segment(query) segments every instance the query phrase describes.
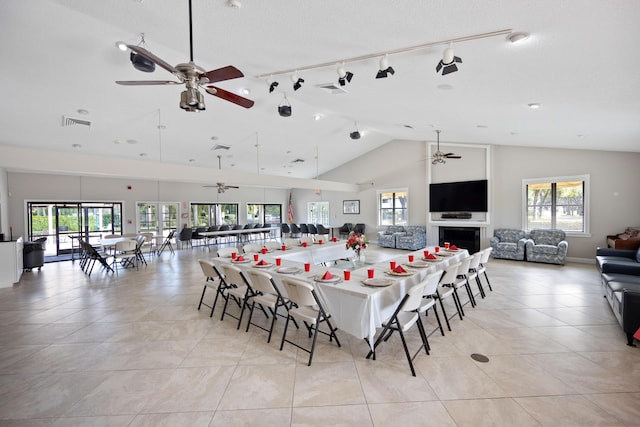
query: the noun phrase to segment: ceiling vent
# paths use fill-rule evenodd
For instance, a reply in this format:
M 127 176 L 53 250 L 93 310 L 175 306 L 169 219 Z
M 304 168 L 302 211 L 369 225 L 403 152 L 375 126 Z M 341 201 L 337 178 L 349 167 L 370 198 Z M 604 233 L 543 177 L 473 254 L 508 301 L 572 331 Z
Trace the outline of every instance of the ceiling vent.
M 230 146 L 219 144 L 215 144 L 217 145 L 213 146 L 211 150 L 229 150 L 230 148 Z
M 293 160 L 292 159 L 291 163 L 304 163 L 305 160 L 303 159 L 298 158 Z
M 326 84 L 322 84 L 316 85 L 316 87 L 330 94 L 339 94 L 348 93 L 348 91 L 334 83 L 324 83 Z
M 65 116 L 63 114 L 62 121 L 62 127 L 79 126 L 85 126 L 90 128 L 91 126 L 91 121 L 82 119 Z

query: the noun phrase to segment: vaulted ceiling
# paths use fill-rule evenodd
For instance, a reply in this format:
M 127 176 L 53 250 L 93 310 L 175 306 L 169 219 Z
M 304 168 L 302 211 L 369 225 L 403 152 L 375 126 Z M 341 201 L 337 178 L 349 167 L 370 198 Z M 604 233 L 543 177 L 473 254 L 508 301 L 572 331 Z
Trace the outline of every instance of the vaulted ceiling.
M 0 2 L 0 96 L 0 145 L 33 149 L 98 159 L 116 158 L 189 167 L 310 179 L 392 140 L 435 140 L 438 128 L 443 142 L 553 147 L 640 152 L 640 25 L 640 1 L 564 0 L 419 1 L 355 0 L 344 1 L 238 0 L 240 7 L 230 7 L 227 0 L 193 0 L 193 51 L 195 63 L 207 71 L 234 64 L 246 77 L 216 83 L 221 88 L 256 101 L 249 110 L 204 93 L 206 111 L 188 113 L 178 107 L 183 86 L 120 86 L 115 80 L 176 80 L 159 66 L 153 74 L 134 70 L 127 53 L 116 49 L 116 40 L 136 45 L 144 32 L 147 49 L 172 65 L 189 61 L 188 0 L 23 0 Z M 531 37 L 519 43 L 510 43 L 504 34 L 452 44 L 456 56 L 463 58 L 458 71 L 444 76 L 435 71 L 446 45 L 438 42 L 502 30 L 529 33 Z M 334 94 L 318 86 L 330 84 L 338 88 L 337 65 L 342 59 L 354 78 Z M 380 56 L 386 52 L 396 74 L 376 80 Z M 296 70 L 304 82 L 298 91 L 292 89 L 291 72 L 278 74 L 279 70 Z M 279 117 L 277 109 L 285 96 L 292 107 L 292 117 Z M 273 93 L 269 93 L 266 78 L 280 83 Z M 406 47 L 436 45 L 396 54 Z M 362 136 L 354 141 L 349 134 L 357 128 Z M 317 63 L 330 65 L 308 69 Z M 535 111 L 527 105 L 541 104 Z M 28 159 L 19 167 L 28 169 Z M 215 150 L 217 144 L 230 148 Z

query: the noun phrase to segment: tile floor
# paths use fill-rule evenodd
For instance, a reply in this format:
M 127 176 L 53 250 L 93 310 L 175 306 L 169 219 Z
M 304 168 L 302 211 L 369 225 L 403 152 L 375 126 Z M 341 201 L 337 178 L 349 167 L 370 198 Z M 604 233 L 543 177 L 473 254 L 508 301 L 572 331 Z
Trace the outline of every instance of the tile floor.
M 571 264 L 562 267 L 492 259 L 487 268 L 494 290 L 474 308 L 467 306 L 464 320 L 452 319 L 452 333 L 430 335 L 431 356 L 420 355 L 416 361 L 418 377 L 412 377 L 396 335 L 379 350 L 377 360 L 366 360 L 367 344 L 340 331 L 341 349 L 320 336 L 312 367 L 306 367 L 307 355 L 291 346 L 278 350 L 284 321 L 279 321 L 272 343 L 266 344 L 266 333 L 257 328 L 237 331 L 232 318 L 220 322 L 221 304 L 211 320 L 208 309 L 196 310 L 204 280 L 196 259 L 213 255 L 207 249 L 193 248 L 151 259 L 148 267 L 120 272 L 116 277 L 97 270 L 88 278 L 74 262 L 47 263 L 40 271 L 26 272 L 18 286 L 0 290 L 0 426 L 399 426 L 636 426 L 640 425 L 640 348 L 627 347 L 621 330 L 600 291 L 595 265 Z M 397 252 L 371 247 L 367 254 L 382 259 Z M 489 363 L 480 363 L 469 358 L 473 352 L 489 356 Z M 417 331 L 410 332 L 413 349 L 418 343 Z

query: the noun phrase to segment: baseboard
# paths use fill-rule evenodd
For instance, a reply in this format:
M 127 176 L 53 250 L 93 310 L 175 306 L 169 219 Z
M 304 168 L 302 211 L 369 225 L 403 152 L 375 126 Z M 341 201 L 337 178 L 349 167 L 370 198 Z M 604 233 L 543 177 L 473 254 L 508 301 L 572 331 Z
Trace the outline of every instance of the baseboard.
M 584 258 L 572 257 L 568 257 L 567 256 L 566 261 L 570 262 L 588 264 L 595 264 L 595 259 L 593 258 Z

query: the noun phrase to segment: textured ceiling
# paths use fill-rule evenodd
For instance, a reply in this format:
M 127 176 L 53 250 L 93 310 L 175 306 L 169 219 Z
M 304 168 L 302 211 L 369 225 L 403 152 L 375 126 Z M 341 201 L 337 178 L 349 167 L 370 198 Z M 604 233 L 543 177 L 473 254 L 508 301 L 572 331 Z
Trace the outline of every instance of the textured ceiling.
M 114 47 L 117 39 L 135 45 L 144 31 L 148 49 L 172 65 L 189 61 L 188 0 L 26 0 L 0 2 L 1 111 L 0 118 L 0 144 L 93 156 L 123 158 L 215 169 L 227 170 L 310 179 L 392 140 L 435 140 L 435 129 L 442 129 L 441 141 L 445 142 L 640 151 L 640 49 L 639 2 L 634 0 L 602 1 L 585 0 L 399 1 L 377 0 L 323 1 L 275 0 L 241 0 L 242 8 L 229 8 L 224 0 L 193 0 L 194 62 L 208 70 L 234 64 L 246 77 L 217 84 L 237 94 L 245 87 L 256 104 L 248 110 L 205 94 L 206 111 L 190 114 L 178 108 L 181 86 L 118 86 L 114 80 L 169 80 L 173 77 L 161 68 L 151 75 L 132 68 L 127 54 Z M 328 94 L 316 85 L 337 82 L 336 65 L 300 72 L 306 83 L 294 93 L 289 74 L 272 76 L 281 84 L 270 95 L 265 80 L 256 76 L 364 55 L 503 29 L 530 32 L 530 39 L 513 45 L 502 36 L 453 45 L 456 55 L 464 59 L 459 72 L 443 76 L 434 71 L 445 45 L 388 57 L 396 73 L 387 79 L 375 79 L 379 58 L 344 64 L 355 76 L 343 94 Z M 276 113 L 285 93 L 293 109 L 293 117 L 283 118 Z M 91 126 L 62 126 L 63 115 L 91 121 Z M 364 136 L 354 142 L 348 135 L 357 127 Z M 215 143 L 231 146 L 227 151 L 212 151 Z M 542 107 L 534 111 L 526 105 L 539 102 Z

